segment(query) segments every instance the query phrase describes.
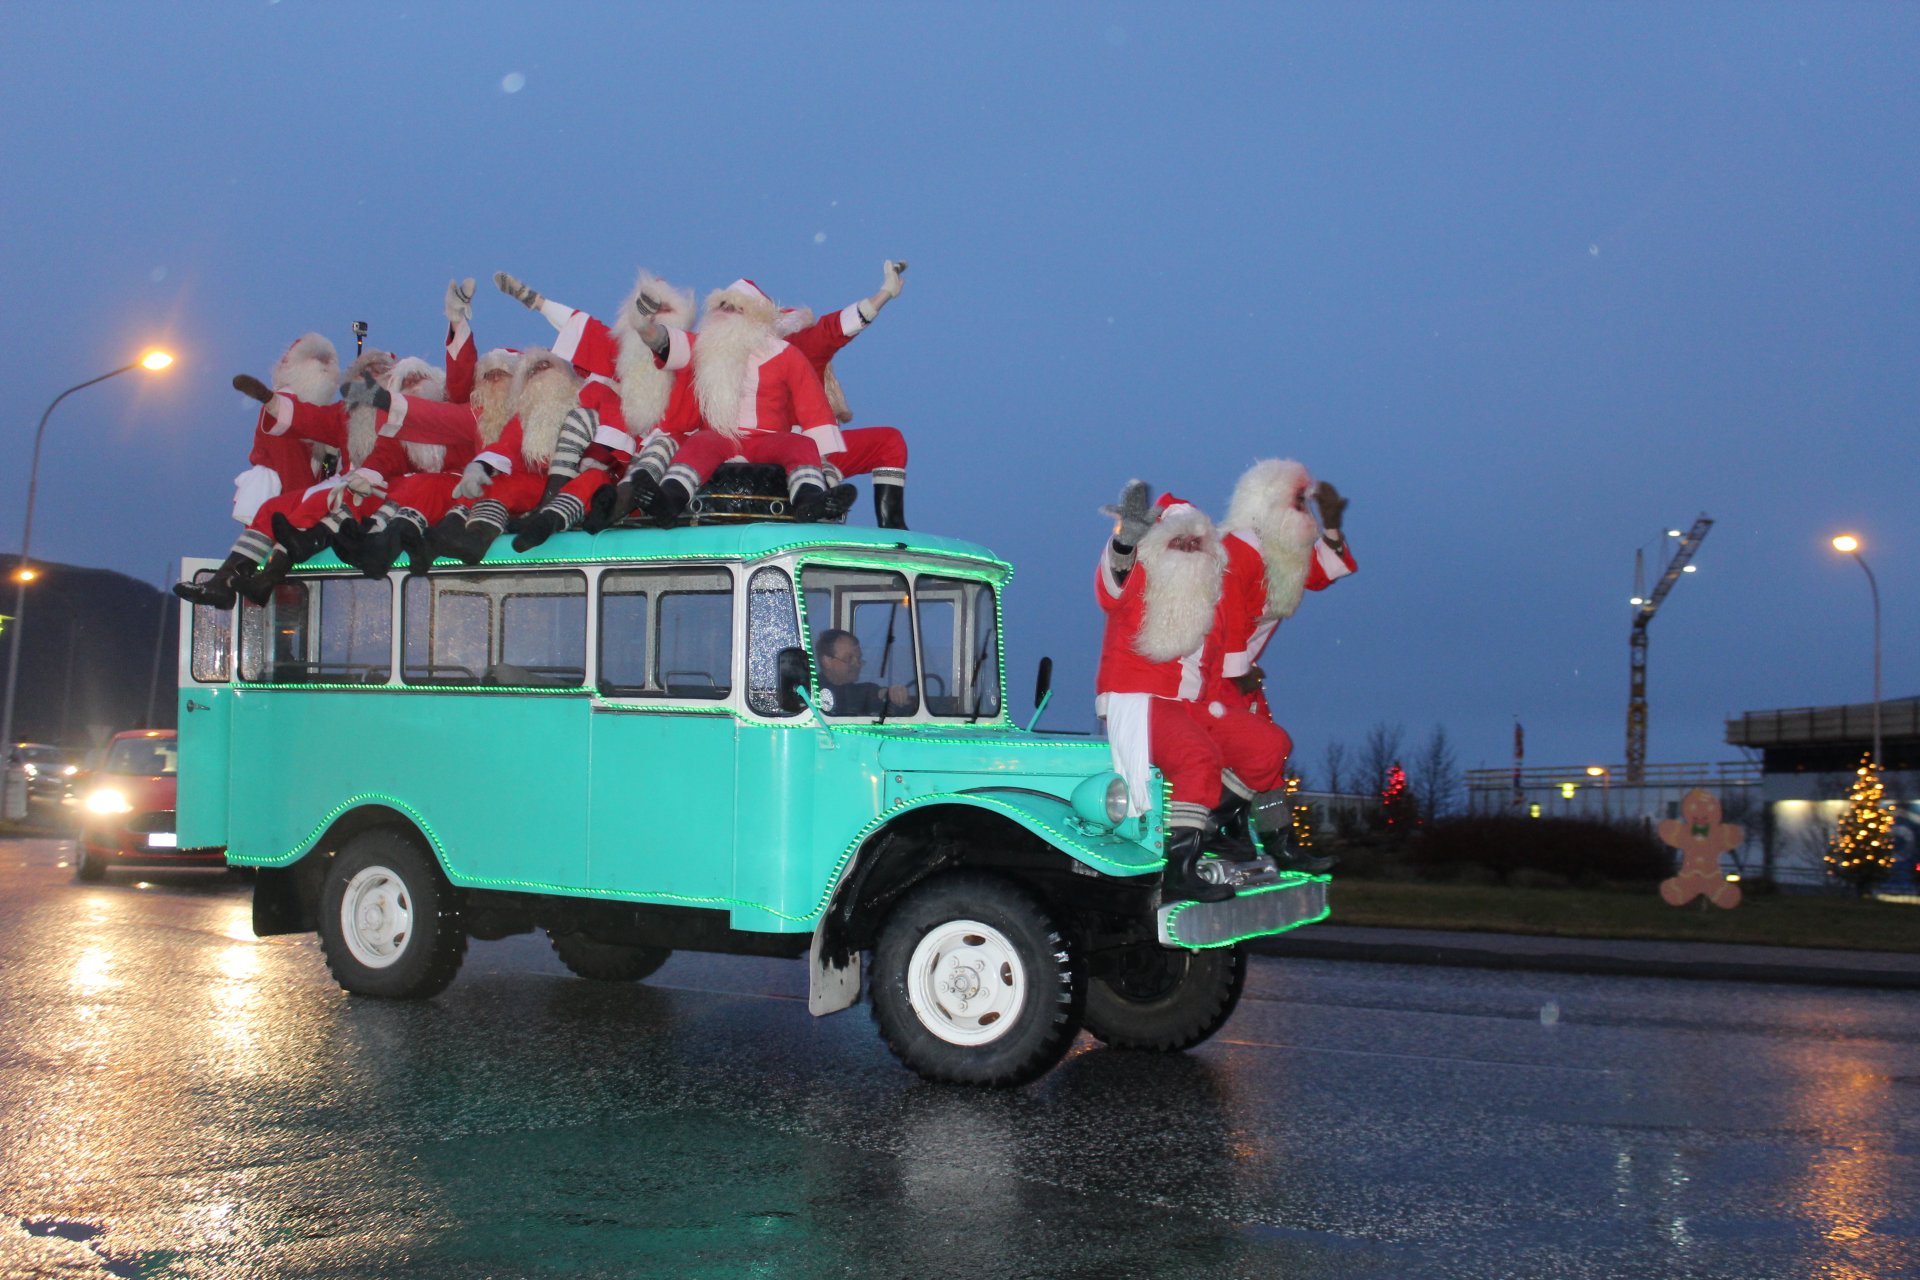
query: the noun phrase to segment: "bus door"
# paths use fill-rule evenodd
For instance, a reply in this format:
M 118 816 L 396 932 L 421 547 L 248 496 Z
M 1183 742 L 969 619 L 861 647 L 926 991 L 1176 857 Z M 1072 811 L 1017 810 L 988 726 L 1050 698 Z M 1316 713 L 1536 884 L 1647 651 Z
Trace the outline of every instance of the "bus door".
M 176 827 L 181 848 L 214 848 L 228 845 L 228 806 L 231 774 L 230 755 L 232 687 L 238 609 L 218 610 L 204 605 L 182 606 L 179 622 L 178 667 L 178 766 Z M 182 561 L 182 579 L 203 580 L 219 565 L 218 560 L 189 558 Z
M 713 906 L 732 893 L 737 703 L 742 661 L 735 642 L 737 605 L 733 571 L 725 566 L 680 565 L 671 567 L 605 570 L 600 579 L 597 639 L 599 702 L 592 717 L 589 882 L 591 887 L 688 905 Z

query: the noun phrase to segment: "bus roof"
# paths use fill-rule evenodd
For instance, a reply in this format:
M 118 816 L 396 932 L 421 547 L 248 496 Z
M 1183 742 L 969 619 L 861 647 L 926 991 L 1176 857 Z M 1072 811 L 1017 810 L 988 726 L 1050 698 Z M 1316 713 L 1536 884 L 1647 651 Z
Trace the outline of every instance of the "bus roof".
M 751 560 L 792 550 L 810 548 L 886 558 L 889 553 L 972 562 L 974 567 L 1005 573 L 1012 567 L 983 545 L 968 541 L 906 530 L 764 521 L 664 529 L 625 527 L 610 529 L 591 535 L 579 531 L 559 534 L 527 553 L 514 552 L 510 535 L 496 538 L 481 564 L 495 566 L 599 563 L 689 559 Z M 330 550 L 298 566 L 294 572 L 338 570 L 345 567 Z

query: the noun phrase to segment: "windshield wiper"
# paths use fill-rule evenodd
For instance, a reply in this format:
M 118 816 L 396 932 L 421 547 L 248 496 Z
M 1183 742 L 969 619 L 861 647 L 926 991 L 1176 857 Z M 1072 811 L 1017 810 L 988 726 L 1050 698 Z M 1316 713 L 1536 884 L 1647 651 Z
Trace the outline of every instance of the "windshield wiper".
M 878 685 L 879 697 L 882 704 L 876 724 L 884 724 L 891 706 L 891 702 L 888 693 L 889 686 L 885 683 L 890 667 L 890 655 L 895 642 L 895 624 L 897 616 L 898 604 L 889 604 L 889 624 L 877 673 L 880 681 Z
M 975 694 L 972 712 L 968 719 L 967 724 L 976 723 L 982 713 L 985 691 L 985 686 L 980 683 L 980 672 L 996 632 L 990 628 L 982 638 L 982 643 L 972 668 L 971 679 L 975 688 Z

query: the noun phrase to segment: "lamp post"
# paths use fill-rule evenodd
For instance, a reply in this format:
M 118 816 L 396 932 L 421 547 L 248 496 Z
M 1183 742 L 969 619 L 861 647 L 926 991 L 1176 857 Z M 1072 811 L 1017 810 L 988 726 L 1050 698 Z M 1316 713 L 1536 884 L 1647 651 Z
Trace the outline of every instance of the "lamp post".
M 1610 770 L 1603 766 L 1594 765 L 1586 767 L 1586 773 L 1591 777 L 1599 778 L 1601 787 L 1603 815 L 1603 821 L 1610 823 L 1611 819 L 1610 810 Z
M 3 706 L 0 710 L 0 745 L 10 754 L 13 740 L 13 720 L 19 659 L 23 638 L 26 585 L 38 576 L 30 564 L 31 535 L 37 486 L 37 472 L 44 430 L 55 407 L 70 394 L 138 368 L 158 373 L 173 363 L 173 355 L 156 349 L 137 360 L 62 391 L 49 405 L 39 421 L 34 438 L 20 559 L 14 575 L 16 587 L 15 603 L 10 625 L 12 641 L 9 651 Z
M 1876 580 L 1860 551 L 1860 542 L 1857 537 L 1843 534 L 1832 538 L 1832 546 L 1839 552 L 1852 556 L 1866 575 L 1870 586 L 1873 614 L 1873 734 L 1872 759 L 1877 769 L 1881 764 L 1881 610 Z

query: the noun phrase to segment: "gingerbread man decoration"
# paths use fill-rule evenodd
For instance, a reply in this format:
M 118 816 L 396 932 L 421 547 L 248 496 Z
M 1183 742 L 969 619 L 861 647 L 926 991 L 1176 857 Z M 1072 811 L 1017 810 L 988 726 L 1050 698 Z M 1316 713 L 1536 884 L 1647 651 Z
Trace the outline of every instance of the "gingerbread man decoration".
M 1662 821 L 1657 828 L 1662 842 L 1681 851 L 1680 873 L 1660 884 L 1660 894 L 1669 905 L 1682 906 L 1698 895 L 1721 908 L 1734 908 L 1742 897 L 1739 885 L 1728 882 L 1720 871 L 1720 856 L 1742 844 L 1745 830 L 1740 825 L 1721 822 L 1721 802 L 1709 792 L 1697 788 L 1688 792 L 1680 802 L 1681 819 Z

